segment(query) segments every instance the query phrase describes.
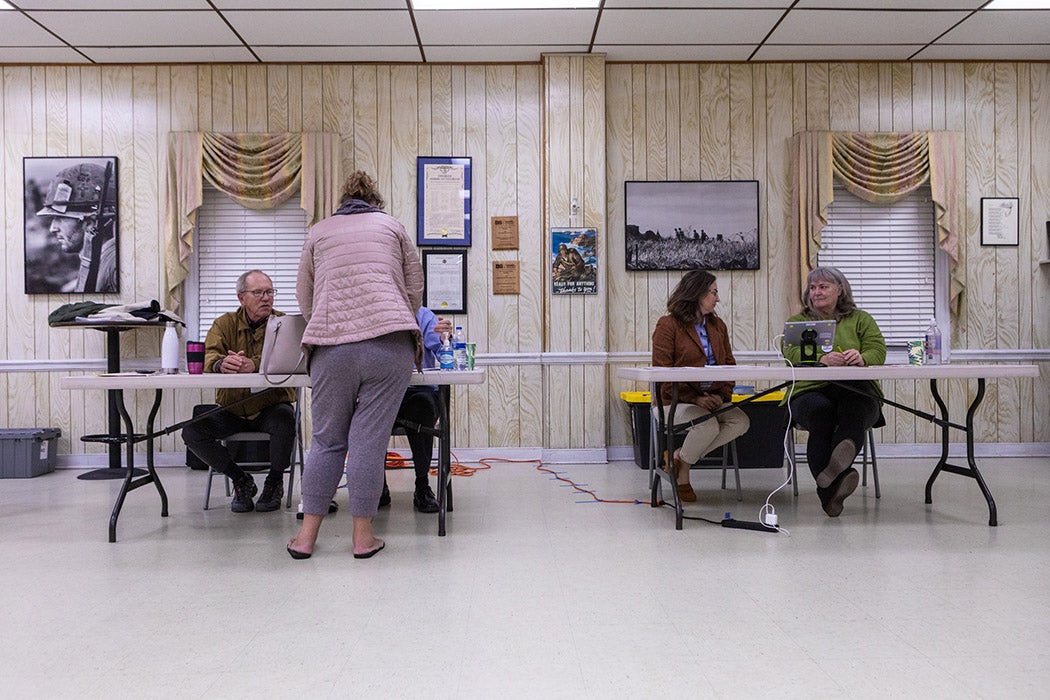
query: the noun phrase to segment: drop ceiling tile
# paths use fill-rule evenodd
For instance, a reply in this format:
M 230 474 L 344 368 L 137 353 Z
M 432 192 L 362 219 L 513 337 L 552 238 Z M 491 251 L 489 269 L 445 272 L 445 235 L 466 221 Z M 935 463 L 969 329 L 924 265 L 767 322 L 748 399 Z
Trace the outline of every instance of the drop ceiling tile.
M 753 50 L 753 45 L 653 45 L 649 44 L 643 45 L 636 44 L 616 45 L 608 44 L 600 45 L 596 44 L 593 48 L 595 53 L 606 53 L 606 61 L 611 62 L 663 61 L 700 61 L 704 62 L 745 61 Z
M 0 11 L 0 46 L 61 46 L 62 42 L 19 13 L 7 11 Z
M 331 0 L 297 0 L 295 4 L 300 8 L 314 10 L 326 9 L 347 10 L 374 9 L 399 10 L 408 13 L 406 0 Z M 212 0 L 215 6 L 220 10 L 279 10 L 288 9 L 290 4 L 289 0 Z M 168 0 L 158 0 L 164 2 Z
M 586 44 L 574 45 L 547 45 L 540 44 L 536 45 L 463 46 L 424 46 L 427 63 L 457 63 L 461 62 L 480 63 L 514 62 L 519 63 L 525 62 L 529 63 L 541 61 L 543 53 L 584 53 L 587 49 Z
M 68 47 L 61 46 L 49 48 L 14 48 L 0 47 L 0 64 L 51 64 L 55 63 L 68 64 L 88 63 L 87 59 Z
M 286 11 L 275 10 L 264 12 L 230 11 L 223 14 L 239 34 L 250 44 L 279 45 L 400 45 L 416 44 L 416 40 L 408 13 L 382 10 L 308 10 Z
M 759 42 L 779 20 L 782 14 L 781 10 L 660 10 L 608 10 L 602 13 L 602 18 L 595 39 L 595 44 L 663 44 L 668 45 L 709 44 L 738 44 Z
M 876 0 L 864 2 L 859 2 L 847 0 L 799 0 L 794 9 L 798 10 L 816 8 L 850 9 L 852 7 L 861 6 L 867 8 L 885 10 L 898 9 L 922 11 L 927 10 L 977 10 L 989 0 Z
M 96 63 L 239 63 L 244 62 L 259 63 L 244 46 L 216 46 L 210 47 L 176 46 L 174 47 L 105 47 L 80 49 Z
M 945 12 L 843 11 L 795 10 L 791 12 L 769 37 L 769 43 L 802 45 L 809 44 L 925 44 L 967 16 L 965 12 Z
M 853 44 L 833 45 L 777 45 L 767 44 L 758 49 L 752 61 L 903 61 L 922 48 L 922 44 L 898 45 L 894 46 Z
M 191 11 L 96 12 L 91 11 L 70 13 L 56 12 L 39 12 L 30 14 L 64 40 L 76 46 L 149 46 L 172 45 L 232 45 L 241 43 L 216 13 Z
M 1050 61 L 1050 44 L 989 45 L 969 44 L 965 45 L 935 44 L 925 49 L 916 56 L 916 60 L 934 60 L 957 61 L 963 60 L 976 61 Z
M 211 10 L 207 0 L 15 0 L 20 8 L 27 11 L 46 10 L 61 12 L 76 10 L 100 11 L 105 10 Z
M 1050 42 L 1050 10 L 1038 11 L 989 11 L 976 14 L 943 36 L 939 41 L 949 44 L 978 44 L 1013 43 L 1041 44 Z
M 254 48 L 262 61 L 291 63 L 308 62 L 331 63 L 384 63 L 388 62 L 399 63 L 420 63 L 422 59 L 418 47 L 413 46 L 258 46 Z
M 476 45 L 521 44 L 556 45 L 560 44 L 585 45 L 589 44 L 597 14 L 597 10 L 507 10 L 503 11 L 418 11 L 414 13 L 422 42 L 426 45 Z
M 637 9 L 652 10 L 658 8 L 695 9 L 724 9 L 728 7 L 735 9 L 788 9 L 792 4 L 793 0 L 606 0 L 604 6 L 605 10 L 614 9 Z M 840 5 L 843 0 L 839 0 Z M 898 0 L 903 2 L 908 0 Z

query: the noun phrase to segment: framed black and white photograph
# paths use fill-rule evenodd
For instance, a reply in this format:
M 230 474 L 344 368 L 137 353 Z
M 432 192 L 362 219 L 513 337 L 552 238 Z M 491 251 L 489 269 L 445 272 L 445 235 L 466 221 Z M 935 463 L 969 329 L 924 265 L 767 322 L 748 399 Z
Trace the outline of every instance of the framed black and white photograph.
M 759 195 L 758 180 L 737 181 L 625 181 L 625 203 L 626 269 L 630 271 L 674 270 L 759 270 Z
M 467 247 L 471 246 L 471 157 L 417 157 L 417 245 L 424 246 L 438 245 Z
M 25 289 L 26 294 L 55 294 L 60 293 L 93 294 L 119 292 L 117 157 L 24 157 L 23 162 L 24 189 Z
M 467 250 L 422 250 L 422 265 L 424 273 L 424 305 L 436 313 L 466 313 L 467 283 Z
M 981 199 L 981 246 L 1019 246 L 1019 198 L 985 197 Z

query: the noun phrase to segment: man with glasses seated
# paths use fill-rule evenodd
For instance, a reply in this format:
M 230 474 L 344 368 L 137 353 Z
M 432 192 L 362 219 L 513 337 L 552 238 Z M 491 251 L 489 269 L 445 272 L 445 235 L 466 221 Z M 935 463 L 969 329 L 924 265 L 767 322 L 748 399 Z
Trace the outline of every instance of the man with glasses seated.
M 216 403 L 231 407 L 183 428 L 183 438 L 188 448 L 208 466 L 230 478 L 234 489 L 231 511 L 238 513 L 253 511 L 267 512 L 279 509 L 284 495 L 283 474 L 289 466 L 295 438 L 294 390 L 288 387 L 259 393 L 247 401 L 229 406 L 251 394 L 251 389 L 217 389 Z M 205 341 L 205 372 L 230 373 L 249 373 L 258 371 L 267 321 L 271 315 L 284 315 L 273 308 L 276 291 L 269 276 L 260 270 L 251 270 L 238 277 L 236 290 L 241 307 L 215 319 Z M 263 432 L 269 434 L 270 465 L 261 496 L 253 503 L 258 490 L 253 477 L 240 467 L 220 440 L 237 432 Z

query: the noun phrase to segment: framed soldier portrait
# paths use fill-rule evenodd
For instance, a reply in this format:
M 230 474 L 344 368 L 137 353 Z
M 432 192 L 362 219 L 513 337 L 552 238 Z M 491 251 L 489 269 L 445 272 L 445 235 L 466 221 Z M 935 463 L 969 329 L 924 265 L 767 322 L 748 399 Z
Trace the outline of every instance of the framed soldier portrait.
M 25 289 L 26 294 L 106 294 L 119 292 L 119 274 L 117 157 L 24 157 L 23 162 L 24 195 Z

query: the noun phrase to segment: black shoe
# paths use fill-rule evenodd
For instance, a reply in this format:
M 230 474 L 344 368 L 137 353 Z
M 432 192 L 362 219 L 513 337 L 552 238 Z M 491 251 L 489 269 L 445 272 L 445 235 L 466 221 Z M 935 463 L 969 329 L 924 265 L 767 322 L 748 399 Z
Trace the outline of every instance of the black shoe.
M 383 489 L 379 500 L 378 507 L 381 508 L 390 506 L 391 502 L 391 495 L 388 487 L 386 483 L 384 483 Z
M 263 491 L 256 504 L 255 509 L 260 512 L 269 512 L 277 510 L 281 508 L 281 503 L 284 496 L 284 488 L 281 480 L 272 483 L 268 478 L 264 484 Z
M 842 513 L 844 500 L 855 491 L 860 481 L 859 473 L 851 466 L 839 475 L 827 489 L 818 488 L 818 494 L 823 509 L 829 517 L 837 517 Z
M 439 511 L 439 506 L 434 493 L 430 487 L 427 485 L 416 489 L 413 499 L 413 504 L 416 511 L 423 513 L 435 513 Z
M 244 513 L 253 511 L 255 507 L 253 500 L 258 491 L 258 489 L 253 479 L 249 476 L 244 481 L 239 484 L 234 484 L 234 495 L 231 505 L 231 511 L 235 513 Z

